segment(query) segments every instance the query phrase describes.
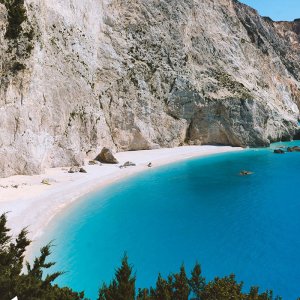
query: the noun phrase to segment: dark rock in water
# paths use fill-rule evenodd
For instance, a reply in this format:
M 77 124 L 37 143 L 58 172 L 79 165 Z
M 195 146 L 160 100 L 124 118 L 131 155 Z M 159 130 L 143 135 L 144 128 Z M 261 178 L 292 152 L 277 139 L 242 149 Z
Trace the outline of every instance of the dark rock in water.
M 100 162 L 102 163 L 117 164 L 118 162 L 118 160 L 113 155 L 111 150 L 105 147 L 104 147 L 101 152 L 95 159 L 95 160 Z
M 245 170 L 242 170 L 240 173 L 241 176 L 245 176 L 253 174 L 253 172 Z
M 136 166 L 136 164 L 132 162 L 128 161 L 124 163 L 123 166 L 124 167 Z
M 87 172 L 84 168 L 80 168 L 79 171 L 81 173 L 87 173 Z
M 284 154 L 285 153 L 284 150 L 280 149 L 275 149 L 274 152 L 276 154 Z
M 295 146 L 293 147 L 289 147 L 287 148 L 287 152 L 300 152 L 300 147 L 299 146 Z

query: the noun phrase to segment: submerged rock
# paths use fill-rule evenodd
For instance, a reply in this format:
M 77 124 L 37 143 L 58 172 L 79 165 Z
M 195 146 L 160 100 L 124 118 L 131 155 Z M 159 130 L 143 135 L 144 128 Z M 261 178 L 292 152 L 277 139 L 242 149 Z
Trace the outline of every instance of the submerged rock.
M 95 159 L 97 161 L 101 162 L 101 163 L 118 164 L 118 160 L 113 155 L 111 150 L 105 147 L 104 147 L 101 152 Z
M 275 149 L 274 152 L 276 154 L 284 154 L 285 153 L 284 150 L 280 149 Z
M 252 175 L 253 173 L 253 172 L 245 170 L 242 170 L 240 173 L 241 177 L 242 176 Z

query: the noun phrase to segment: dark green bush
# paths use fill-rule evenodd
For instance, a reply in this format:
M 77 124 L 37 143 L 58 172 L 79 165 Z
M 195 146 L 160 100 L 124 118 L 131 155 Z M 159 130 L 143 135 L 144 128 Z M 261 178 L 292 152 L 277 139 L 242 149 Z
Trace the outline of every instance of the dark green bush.
M 27 237 L 27 230 L 23 229 L 16 239 L 12 238 L 9 230 L 6 225 L 7 221 L 5 213 L 0 216 L 0 300 L 10 300 L 17 296 L 19 300 L 79 300 L 84 299 L 84 293 L 77 293 L 68 288 L 60 288 L 52 282 L 63 273 L 58 272 L 44 276 L 44 270 L 49 268 L 55 264 L 47 261 L 47 259 L 50 254 L 50 243 L 41 249 L 41 255 L 35 259 L 32 265 L 26 262 L 27 268 L 27 272 L 23 274 L 22 270 L 24 263 L 24 256 L 26 249 L 31 242 Z
M 22 23 L 27 20 L 26 8 L 25 8 L 24 4 L 24 0 L 0 0 L 0 3 L 4 4 L 6 7 L 8 14 L 8 27 L 7 25 L 6 31 L 5 38 L 10 39 L 17 39 L 22 31 Z

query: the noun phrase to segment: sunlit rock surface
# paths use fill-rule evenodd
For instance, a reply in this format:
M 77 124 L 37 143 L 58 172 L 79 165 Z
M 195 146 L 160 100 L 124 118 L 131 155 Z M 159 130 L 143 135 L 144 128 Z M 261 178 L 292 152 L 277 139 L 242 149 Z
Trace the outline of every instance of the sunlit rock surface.
M 7 33 L 10 27 L 8 15 L 10 9 L 0 4 L 0 162 L 0 176 L 37 173 L 48 167 L 79 164 L 86 158 L 93 158 L 104 146 L 119 151 L 171 147 L 183 144 L 221 144 L 237 146 L 265 146 L 273 141 L 292 138 L 297 129 L 300 103 L 299 81 L 300 75 L 299 21 L 275 23 L 268 18 L 261 18 L 256 11 L 234 0 L 130 0 L 126 1 L 120 0 L 25 0 L 25 16 L 18 32 Z

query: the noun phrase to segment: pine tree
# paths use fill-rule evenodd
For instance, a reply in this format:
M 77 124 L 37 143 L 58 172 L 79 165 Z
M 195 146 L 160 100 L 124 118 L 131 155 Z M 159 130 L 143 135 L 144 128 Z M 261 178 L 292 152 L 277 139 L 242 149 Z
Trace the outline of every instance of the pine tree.
M 30 241 L 27 237 L 27 230 L 23 229 L 17 237 L 15 242 L 12 241 L 12 236 L 8 234 L 10 230 L 6 227 L 7 221 L 6 213 L 0 216 L 0 295 L 4 298 L 13 298 L 15 295 L 15 290 L 18 284 L 19 276 L 22 270 L 24 255 L 27 247 L 30 243 Z
M 243 283 L 237 283 L 235 279 L 235 276 L 233 274 L 227 277 L 221 278 L 216 277 L 215 279 L 207 284 L 201 294 L 201 300 L 242 300 L 246 299 L 244 294 L 242 294 L 242 291 Z
M 141 289 L 139 287 L 138 292 L 138 294 L 136 300 L 150 300 L 154 299 L 150 296 L 150 293 L 148 289 L 147 288 Z
M 251 287 L 249 293 L 245 299 L 250 300 L 272 300 L 273 298 L 273 292 L 271 291 L 267 291 L 261 294 L 259 294 L 259 288 L 257 287 Z M 275 300 L 279 300 L 283 298 L 277 297 L 276 296 Z
M 172 299 L 175 300 L 188 300 L 189 295 L 190 293 L 190 289 L 188 279 L 186 275 L 185 269 L 184 265 L 182 265 L 178 274 L 174 274 L 173 277 L 174 278 L 173 285 L 173 295 Z
M 191 277 L 189 281 L 189 285 L 194 296 L 193 300 L 200 300 L 201 298 L 201 293 L 204 289 L 205 285 L 205 278 L 200 274 L 202 273 L 200 264 L 197 262 L 194 267 L 194 268 L 191 273 Z
M 104 284 L 101 289 L 100 287 L 98 300 L 135 300 L 135 275 L 132 275 L 132 267 L 128 263 L 128 258 L 126 254 L 125 254 L 122 260 L 121 267 L 116 270 L 115 278 L 107 288 Z
M 22 274 L 22 269 L 24 261 L 24 254 L 31 241 L 27 238 L 27 230 L 23 229 L 14 241 L 9 232 L 10 230 L 6 227 L 7 220 L 6 215 L 4 214 L 0 216 L 0 290 L 1 300 L 9 300 L 17 296 L 23 300 L 77 300 L 84 299 L 84 293 L 77 293 L 68 288 L 60 288 L 56 285 L 52 284 L 55 279 L 63 273 L 59 272 L 47 275 L 43 280 L 43 270 L 51 267 L 54 263 L 47 263 L 46 260 L 50 254 L 50 244 L 42 248 L 40 257 L 36 258 L 32 267 L 27 262 L 27 274 Z
M 172 300 L 173 293 L 172 288 L 172 278 L 173 277 L 169 276 L 168 281 L 162 278 L 161 274 L 159 274 L 158 277 L 156 284 L 156 288 L 151 290 L 151 295 L 153 299 L 158 300 Z

